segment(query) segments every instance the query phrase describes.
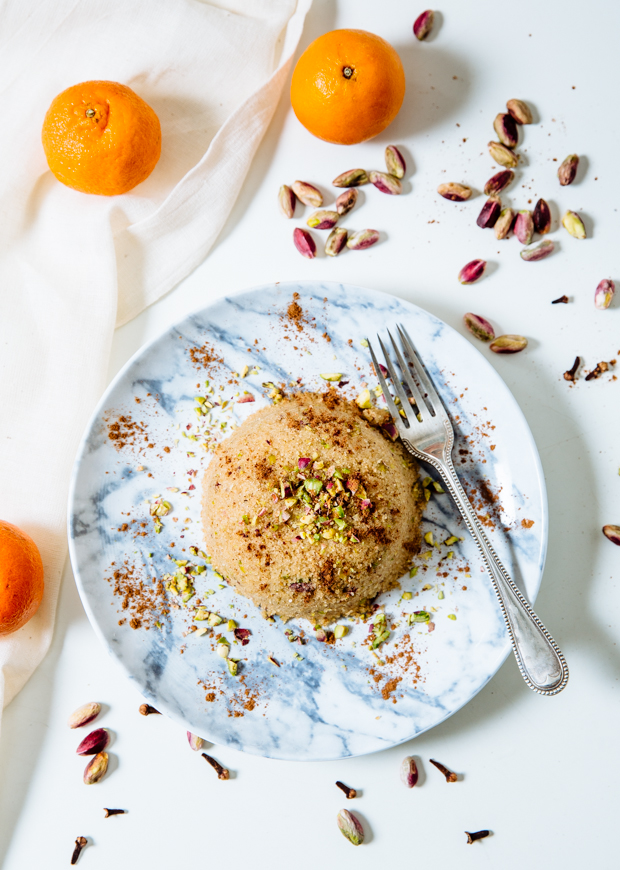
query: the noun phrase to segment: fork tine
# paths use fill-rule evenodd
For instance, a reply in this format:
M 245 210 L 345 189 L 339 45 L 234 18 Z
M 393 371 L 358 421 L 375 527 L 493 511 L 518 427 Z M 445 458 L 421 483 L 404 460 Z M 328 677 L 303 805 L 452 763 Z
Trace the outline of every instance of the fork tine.
M 381 370 L 370 341 L 367 339 L 369 348 L 375 369 L 376 374 L 383 392 L 387 405 L 395 423 L 399 419 L 401 419 L 396 406 L 393 400 L 386 381 Z M 390 365 L 387 366 L 389 373 L 390 371 Z M 385 362 L 389 362 L 387 358 Z M 393 376 L 391 372 L 389 376 Z
M 405 417 L 409 426 L 411 426 L 418 422 L 409 402 L 407 395 L 393 366 L 389 355 L 380 337 L 381 336 L 377 336 L 379 342 L 381 346 L 385 359 L 386 366 L 393 382 L 394 389 L 400 400 L 401 406 L 404 412 Z M 397 409 L 397 415 L 402 418 L 402 416 Z
M 430 377 L 427 373 L 422 362 L 414 348 L 413 344 L 404 327 L 398 325 L 397 329 L 399 333 L 405 349 L 411 361 L 419 381 L 426 392 L 432 404 L 434 415 L 442 412 L 447 413 L 443 404 Z
M 420 392 L 417 385 L 412 377 L 408 366 L 391 334 L 388 329 L 389 335 L 405 382 L 411 391 L 415 400 L 417 407 L 417 411 L 421 416 L 425 413 L 432 413 Z

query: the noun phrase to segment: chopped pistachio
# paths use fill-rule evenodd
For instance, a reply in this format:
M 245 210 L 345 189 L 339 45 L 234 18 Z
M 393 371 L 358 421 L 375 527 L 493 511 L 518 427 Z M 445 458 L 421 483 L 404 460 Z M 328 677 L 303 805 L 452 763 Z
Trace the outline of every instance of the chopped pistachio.
M 237 676 L 238 670 L 238 661 L 233 659 L 227 659 L 227 663 L 229 672 L 232 676 Z
M 409 569 L 409 577 L 412 578 L 417 575 L 417 570 L 418 570 L 416 566 L 414 566 Z
M 320 376 L 323 379 L 330 382 L 339 382 L 342 378 L 342 373 L 321 373 Z
M 456 615 L 452 613 L 450 614 L 448 614 L 448 618 L 454 621 L 457 619 Z
M 451 545 L 459 541 L 459 537 L 453 535 L 444 541 L 445 546 L 446 545 Z
M 237 628 L 237 624 L 235 620 L 231 619 L 229 619 L 227 625 L 227 630 L 231 631 Z
M 210 612 L 208 617 L 208 621 L 211 626 L 215 626 L 219 625 L 223 622 L 223 618 L 214 612 Z
M 402 594 L 402 598 L 405 600 L 409 600 L 412 599 L 412 593 L 409 591 L 407 591 Z
M 443 591 L 440 590 L 438 593 L 438 598 L 439 600 L 443 600 L 445 596 Z
M 425 542 L 430 545 L 433 545 L 434 542 L 433 535 L 432 531 L 428 531 L 430 532 L 425 533 L 424 538 Z
M 436 492 L 444 494 L 446 492 L 438 482 L 433 481 L 433 486 Z
M 341 639 L 347 635 L 348 631 L 348 627 L 345 625 L 336 625 L 334 629 L 334 637 L 337 639 Z

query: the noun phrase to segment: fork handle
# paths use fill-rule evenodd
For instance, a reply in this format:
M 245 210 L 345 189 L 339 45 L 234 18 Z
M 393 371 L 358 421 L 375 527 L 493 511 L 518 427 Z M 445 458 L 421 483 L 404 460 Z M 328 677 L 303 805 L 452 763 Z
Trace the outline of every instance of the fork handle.
M 538 694 L 553 695 L 562 691 L 568 680 L 569 673 L 563 654 L 528 602 L 510 577 L 494 551 L 462 487 L 451 461 L 432 463 L 439 472 L 446 487 L 450 493 L 476 543 L 491 579 L 501 607 L 519 669 L 527 685 Z

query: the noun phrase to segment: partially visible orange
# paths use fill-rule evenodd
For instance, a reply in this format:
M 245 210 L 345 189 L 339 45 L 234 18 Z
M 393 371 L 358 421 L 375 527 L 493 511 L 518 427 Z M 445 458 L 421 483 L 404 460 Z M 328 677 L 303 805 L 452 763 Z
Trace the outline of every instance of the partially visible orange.
M 331 143 L 342 144 L 355 144 L 374 137 L 384 130 L 396 116 L 402 104 L 405 92 L 405 76 L 401 60 L 395 49 L 381 37 L 362 30 L 344 29 L 329 32 L 316 39 L 305 51 L 299 59 L 294 70 L 291 85 L 291 103 L 297 118 L 312 134 Z
M 49 168 L 59 181 L 81 192 L 111 196 L 127 192 L 146 179 L 151 173 L 159 159 L 161 150 L 161 130 L 158 116 L 146 102 L 127 86 L 110 81 L 89 81 L 70 87 L 54 98 L 46 114 L 42 130 L 42 141 Z
M 39 551 L 33 540 L 25 533 L 10 523 L 0 520 L 0 636 L 14 632 L 26 624 L 36 612 L 42 600 L 44 588 L 43 565 Z

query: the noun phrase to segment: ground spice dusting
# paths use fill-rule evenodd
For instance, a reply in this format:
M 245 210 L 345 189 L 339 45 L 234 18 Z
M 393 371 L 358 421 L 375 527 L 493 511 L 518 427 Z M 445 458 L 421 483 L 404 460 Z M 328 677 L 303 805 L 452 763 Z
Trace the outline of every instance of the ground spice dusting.
M 209 372 L 213 367 L 217 367 L 224 362 L 223 358 L 217 354 L 213 346 L 206 342 L 200 347 L 195 346 L 188 349 L 189 356 L 195 368 L 201 371 L 205 370 Z
M 146 428 L 143 422 L 139 422 L 133 421 L 130 415 L 121 415 L 111 422 L 107 420 L 108 430 L 108 437 L 119 451 L 124 448 L 136 446 L 146 438 Z
M 152 578 L 152 585 L 148 585 L 143 576 L 142 570 L 126 561 L 122 568 L 115 567 L 111 576 L 105 578 L 112 586 L 113 595 L 121 599 L 121 609 L 129 611 L 130 617 L 129 626 L 135 630 L 142 627 L 148 630 L 170 613 L 167 603 L 164 584 L 155 577 Z

